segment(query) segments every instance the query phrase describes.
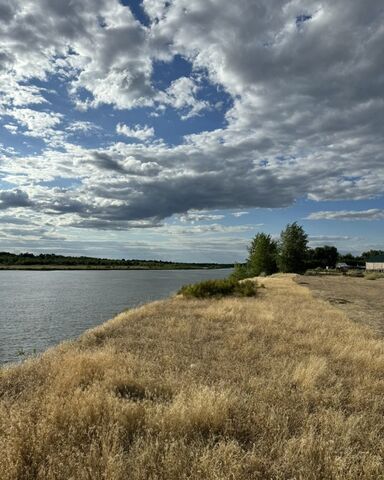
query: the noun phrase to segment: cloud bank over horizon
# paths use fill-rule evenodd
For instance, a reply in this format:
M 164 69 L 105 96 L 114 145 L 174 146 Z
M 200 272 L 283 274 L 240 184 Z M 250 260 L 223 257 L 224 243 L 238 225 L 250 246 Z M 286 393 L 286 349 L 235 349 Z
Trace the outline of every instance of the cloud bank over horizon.
M 187 234 L 180 232 L 190 222 L 188 240 L 199 234 L 209 256 L 212 243 L 233 241 L 221 258 L 239 257 L 250 229 L 235 230 L 253 223 L 257 231 L 262 223 L 273 233 L 278 233 L 285 221 L 304 219 L 312 235 L 335 235 L 334 227 L 327 226 L 327 220 L 372 220 L 383 234 L 384 71 L 381 57 L 384 38 L 384 5 L 378 0 L 364 2 L 281 0 L 240 0 L 234 3 L 217 0 L 145 0 L 141 2 L 124 0 L 0 0 L 0 204 L 1 242 L 6 245 L 63 250 L 74 244 L 79 253 L 97 243 L 106 254 L 119 255 L 129 243 L 142 244 L 144 256 L 180 235 L 180 258 L 186 255 Z M 380 245 L 379 237 L 365 237 L 356 230 L 347 232 L 357 239 L 351 250 Z M 119 246 L 108 252 L 107 239 Z

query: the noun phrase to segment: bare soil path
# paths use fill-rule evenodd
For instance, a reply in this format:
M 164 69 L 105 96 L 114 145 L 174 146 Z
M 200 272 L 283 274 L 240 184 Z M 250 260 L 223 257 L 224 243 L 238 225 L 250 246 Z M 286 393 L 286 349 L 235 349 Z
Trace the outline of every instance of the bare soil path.
M 317 297 L 325 300 L 345 311 L 349 318 L 360 323 L 368 325 L 381 335 L 384 336 L 384 279 L 370 280 L 363 278 L 358 278 L 343 276 L 298 276 L 296 280 L 298 284 L 308 287 L 314 294 Z

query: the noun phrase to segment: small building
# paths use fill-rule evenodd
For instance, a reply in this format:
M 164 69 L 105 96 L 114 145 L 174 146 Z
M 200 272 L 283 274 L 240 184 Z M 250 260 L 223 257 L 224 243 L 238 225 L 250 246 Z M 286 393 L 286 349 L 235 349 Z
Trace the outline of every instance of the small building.
M 383 255 L 378 255 L 367 259 L 366 264 L 366 270 L 369 271 L 378 271 L 383 272 L 384 270 L 384 255 L 382 254 Z

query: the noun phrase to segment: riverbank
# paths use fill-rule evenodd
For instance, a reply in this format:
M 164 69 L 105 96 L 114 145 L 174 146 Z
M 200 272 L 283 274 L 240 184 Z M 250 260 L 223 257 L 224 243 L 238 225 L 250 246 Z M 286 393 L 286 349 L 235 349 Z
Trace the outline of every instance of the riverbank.
M 153 266 L 149 267 L 143 266 L 120 266 L 98 265 L 99 266 L 91 265 L 0 265 L 0 270 L 20 270 L 33 271 L 76 270 L 148 270 L 218 270 L 230 268 L 232 266 L 203 267 L 205 266 L 191 266 L 185 265 L 177 266 Z
M 382 418 L 384 407 L 384 343 L 372 330 L 349 320 L 343 312 L 323 300 L 315 298 L 306 287 L 296 284 L 290 276 L 261 279 L 265 286 L 256 298 L 196 301 L 175 297 L 125 312 L 103 325 L 86 333 L 76 341 L 52 349 L 39 358 L 28 360 L 19 366 L 1 370 L 0 387 L 0 469 L 3 480 L 30 479 L 129 479 L 262 479 L 277 478 L 330 479 L 384 478 Z
M 48 253 L 36 255 L 32 253 L 24 253 L 16 254 L 8 252 L 0 252 L 0 270 L 189 270 L 212 269 L 219 269 L 234 268 L 233 264 L 183 262 L 157 260 L 121 259 L 102 258 L 82 256 L 68 256 Z

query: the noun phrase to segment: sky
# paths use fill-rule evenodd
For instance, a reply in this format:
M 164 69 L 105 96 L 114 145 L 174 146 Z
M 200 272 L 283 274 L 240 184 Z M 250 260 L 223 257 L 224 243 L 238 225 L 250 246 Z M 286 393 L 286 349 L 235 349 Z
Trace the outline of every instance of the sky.
M 342 253 L 384 248 L 384 62 L 384 3 L 380 0 L 353 1 L 347 0 L 192 0 L 0 0 L 0 250 L 6 251 L 203 262 L 241 262 L 247 255 L 247 246 L 254 235 L 263 231 L 277 238 L 286 224 L 296 221 L 305 228 L 311 246 L 335 245 Z

